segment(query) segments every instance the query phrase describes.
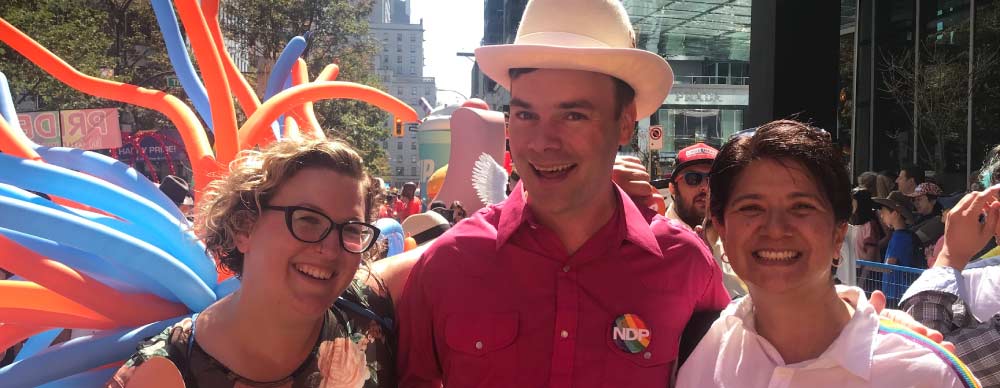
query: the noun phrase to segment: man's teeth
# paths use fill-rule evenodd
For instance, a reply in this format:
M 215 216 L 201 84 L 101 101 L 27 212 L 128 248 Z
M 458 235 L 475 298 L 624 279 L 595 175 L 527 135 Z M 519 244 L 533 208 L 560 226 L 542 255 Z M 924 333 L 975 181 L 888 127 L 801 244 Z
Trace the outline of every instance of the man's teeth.
M 296 264 L 295 269 L 304 274 L 317 279 L 322 280 L 326 280 L 330 279 L 333 273 L 332 271 L 323 269 L 322 268 L 306 264 Z
M 544 167 L 534 166 L 538 171 L 548 173 L 561 172 L 566 170 L 573 166 L 573 164 L 565 164 L 567 165 L 563 165 L 543 168 Z
M 755 252 L 757 256 L 765 260 L 789 260 L 796 257 L 800 254 L 795 251 L 781 251 L 764 250 Z

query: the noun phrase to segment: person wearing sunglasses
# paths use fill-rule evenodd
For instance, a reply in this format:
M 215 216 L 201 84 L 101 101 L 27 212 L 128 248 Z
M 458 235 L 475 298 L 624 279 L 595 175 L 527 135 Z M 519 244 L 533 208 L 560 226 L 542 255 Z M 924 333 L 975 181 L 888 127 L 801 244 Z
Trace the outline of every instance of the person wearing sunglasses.
M 391 316 L 391 310 L 374 312 L 367 305 L 357 309 L 357 302 L 371 300 L 364 276 L 355 277 L 362 260 L 376 242 L 380 230 L 371 224 L 375 190 L 363 167 L 362 158 L 344 142 L 321 140 L 283 140 L 261 151 L 244 151 L 225 178 L 212 182 L 200 204 L 195 231 L 222 269 L 230 271 L 242 282 L 240 288 L 192 317 L 185 319 L 146 341 L 109 382 L 109 387 L 161 386 L 163 373 L 180 375 L 187 387 L 395 387 L 391 335 L 378 317 Z M 337 299 L 341 294 L 355 302 L 347 305 Z
M 693 230 L 697 230 L 711 250 L 714 258 L 721 269 L 723 274 L 723 282 L 732 299 L 747 295 L 747 289 L 728 263 L 723 260 L 724 251 L 717 232 L 712 228 L 711 223 L 705 220 L 707 204 L 709 200 L 708 174 L 719 151 L 703 143 L 697 143 L 678 151 L 676 159 L 677 163 L 673 170 L 668 188 L 672 200 L 665 216 L 686 225 Z

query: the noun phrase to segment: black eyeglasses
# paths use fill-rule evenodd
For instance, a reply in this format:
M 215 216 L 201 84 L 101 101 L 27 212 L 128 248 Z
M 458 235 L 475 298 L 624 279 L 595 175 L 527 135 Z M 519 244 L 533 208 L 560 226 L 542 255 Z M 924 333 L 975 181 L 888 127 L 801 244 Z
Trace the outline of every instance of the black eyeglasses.
M 695 172 L 691 171 L 693 172 L 688 172 L 682 175 L 684 182 L 688 185 L 692 186 L 696 186 L 700 185 L 703 181 L 707 179 L 709 175 L 708 173 Z
M 341 247 L 351 253 L 363 253 L 372 247 L 381 231 L 373 225 L 359 221 L 348 221 L 344 223 L 336 223 L 323 213 L 305 207 L 295 206 L 263 206 L 264 209 L 280 211 L 284 211 L 286 226 L 290 232 L 297 240 L 308 243 L 318 243 L 325 239 L 333 229 L 337 229 Z

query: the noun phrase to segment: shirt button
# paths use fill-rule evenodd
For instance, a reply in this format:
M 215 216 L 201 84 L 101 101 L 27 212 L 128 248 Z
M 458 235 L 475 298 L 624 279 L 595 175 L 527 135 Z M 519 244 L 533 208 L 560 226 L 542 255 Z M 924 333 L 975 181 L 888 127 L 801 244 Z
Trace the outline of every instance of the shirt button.
M 649 359 L 652 357 L 651 352 L 646 352 L 643 354 L 643 358 L 648 360 Z
M 475 348 L 478 350 L 482 350 L 484 346 L 483 342 L 481 341 L 477 341 L 475 344 Z
M 567 272 L 567 274 L 570 270 L 572 268 L 568 265 L 567 265 L 562 268 L 563 272 Z
M 564 338 L 568 338 L 569 334 L 568 331 L 564 330 L 562 330 L 560 334 L 561 337 Z

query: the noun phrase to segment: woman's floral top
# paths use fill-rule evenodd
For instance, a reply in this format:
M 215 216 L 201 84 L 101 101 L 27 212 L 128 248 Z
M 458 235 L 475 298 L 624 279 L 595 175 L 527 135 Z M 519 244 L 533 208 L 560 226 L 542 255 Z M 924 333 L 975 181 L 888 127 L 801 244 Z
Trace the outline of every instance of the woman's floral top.
M 395 342 L 390 333 L 392 329 L 392 306 L 388 298 L 364 285 L 364 280 L 355 280 L 337 303 L 327 314 L 317 342 L 311 353 L 295 372 L 282 380 L 269 382 L 252 381 L 236 374 L 203 350 L 193 338 L 198 334 L 191 317 L 165 329 L 162 333 L 141 342 L 137 351 L 116 373 L 107 386 L 113 388 L 123 388 L 141 363 L 154 357 L 166 357 L 180 370 L 187 388 L 233 388 L 252 387 L 297 388 L 375 388 L 396 386 L 394 354 Z

